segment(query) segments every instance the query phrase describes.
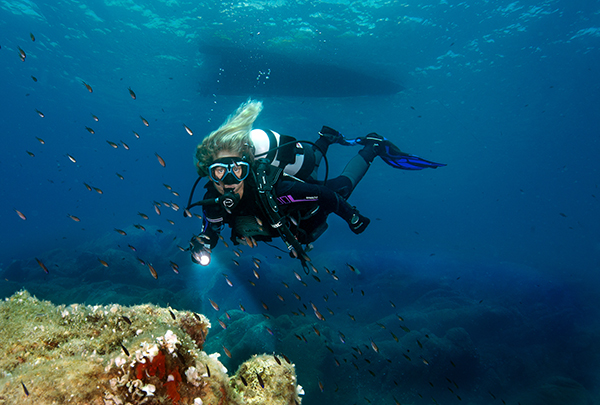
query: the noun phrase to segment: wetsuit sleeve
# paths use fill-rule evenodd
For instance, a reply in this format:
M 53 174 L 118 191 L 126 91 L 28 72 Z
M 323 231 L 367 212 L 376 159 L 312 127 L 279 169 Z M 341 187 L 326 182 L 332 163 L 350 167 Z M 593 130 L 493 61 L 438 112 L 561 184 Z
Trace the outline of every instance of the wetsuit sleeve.
M 211 205 L 202 207 L 203 215 L 202 231 L 201 231 L 199 236 L 204 236 L 204 238 L 208 240 L 211 250 L 216 246 L 219 238 L 219 235 L 224 226 L 224 219 L 222 209 L 216 205 Z M 212 198 L 213 196 L 209 190 L 205 195 L 204 199 Z

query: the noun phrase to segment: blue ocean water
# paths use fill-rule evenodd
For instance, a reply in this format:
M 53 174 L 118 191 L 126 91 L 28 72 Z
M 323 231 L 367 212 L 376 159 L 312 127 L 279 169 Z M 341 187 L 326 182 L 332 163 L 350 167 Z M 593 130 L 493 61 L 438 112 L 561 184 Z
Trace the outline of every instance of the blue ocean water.
M 188 2 L 184 1 L 54 1 L 4 0 L 0 3 L 1 191 L 0 295 L 7 296 L 22 288 L 57 303 L 153 303 L 206 313 L 214 322 L 206 350 L 233 353 L 223 362 L 232 371 L 254 352 L 283 352 L 296 364 L 305 404 L 340 403 L 590 404 L 599 402 L 598 271 L 600 267 L 600 197 L 598 168 L 600 115 L 600 3 L 596 1 L 325 1 Z M 183 218 L 182 208 L 196 175 L 192 161 L 196 144 L 250 96 L 264 101 L 265 108 L 256 125 L 312 141 L 323 124 L 334 127 L 350 138 L 376 132 L 389 138 L 403 150 L 449 166 L 415 172 L 393 169 L 377 159 L 349 201 L 373 220 L 365 233 L 355 236 L 339 218 L 331 217 L 330 227 L 310 253 L 319 274 L 304 275 L 299 263 L 269 247 L 244 248 L 240 258 L 220 244 L 209 267 L 199 269 L 180 249 L 200 227 L 200 219 Z M 336 176 L 358 149 L 333 145 L 328 152 L 331 174 Z M 157 281 L 137 257 L 157 268 Z M 260 258 L 259 279 L 254 276 L 252 258 Z M 313 317 L 312 302 L 325 317 L 325 322 Z M 47 275 L 35 261 L 37 257 L 50 270 Z M 218 313 L 209 305 L 209 298 L 220 305 Z M 179 264 L 179 275 L 172 271 L 170 261 Z

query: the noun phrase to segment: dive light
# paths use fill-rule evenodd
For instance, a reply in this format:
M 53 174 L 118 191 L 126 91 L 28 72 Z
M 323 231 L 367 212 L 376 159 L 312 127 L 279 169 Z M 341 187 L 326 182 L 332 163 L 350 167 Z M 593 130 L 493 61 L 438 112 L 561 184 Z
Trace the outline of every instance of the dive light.
M 211 260 L 211 256 L 210 249 L 205 245 L 199 241 L 199 237 L 194 236 L 191 240 L 189 249 L 191 253 L 191 257 L 193 262 L 200 265 L 205 266 L 209 265 Z

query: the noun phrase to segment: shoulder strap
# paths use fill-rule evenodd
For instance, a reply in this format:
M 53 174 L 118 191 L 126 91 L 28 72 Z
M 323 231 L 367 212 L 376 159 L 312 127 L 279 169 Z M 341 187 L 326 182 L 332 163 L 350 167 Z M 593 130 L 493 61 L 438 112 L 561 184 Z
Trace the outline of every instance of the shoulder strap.
M 291 254 L 295 251 L 295 256 L 301 261 L 303 268 L 307 271 L 308 267 L 306 263 L 309 259 L 300 243 L 283 220 L 279 212 L 279 208 L 274 195 L 273 187 L 283 171 L 284 170 L 270 165 L 268 159 L 258 159 L 256 169 L 256 181 L 258 194 L 258 198 L 261 203 L 263 209 L 269 220 L 271 227 L 277 230 Z
M 288 135 L 278 134 L 279 141 L 272 130 L 264 129 L 263 132 L 267 135 L 271 148 L 269 153 L 265 156 L 272 164 L 277 157 L 279 167 L 284 168 L 288 165 L 296 163 L 296 155 L 303 151 L 296 147 L 296 138 Z

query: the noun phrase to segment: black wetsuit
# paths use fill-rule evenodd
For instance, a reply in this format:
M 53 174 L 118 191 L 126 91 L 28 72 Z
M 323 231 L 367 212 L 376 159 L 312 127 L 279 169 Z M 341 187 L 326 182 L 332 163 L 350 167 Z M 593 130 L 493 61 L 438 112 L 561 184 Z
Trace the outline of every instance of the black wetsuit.
M 342 193 L 351 186 L 350 181 L 347 177 L 341 176 L 328 182 L 327 186 L 294 180 L 282 175 L 273 188 L 281 216 L 285 218 L 285 222 L 300 243 L 305 244 L 313 242 L 324 232 L 327 227 L 326 221 L 329 214 L 334 213 L 346 221 L 350 220 L 354 212 L 354 208 L 334 190 L 338 190 Z M 254 180 L 251 175 L 245 180 L 243 197 L 229 214 L 221 205 L 209 205 L 203 206 L 204 221 L 202 234 L 209 238 L 211 250 L 216 246 L 219 234 L 227 223 L 232 230 L 230 239 L 236 244 L 241 236 L 251 236 L 257 241 L 270 241 L 279 235 L 278 231 L 270 226 L 269 220 L 265 210 L 259 201 Z M 212 199 L 221 196 L 210 181 L 206 186 L 205 199 Z

